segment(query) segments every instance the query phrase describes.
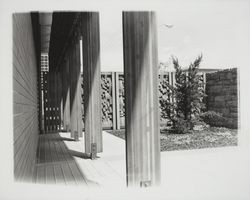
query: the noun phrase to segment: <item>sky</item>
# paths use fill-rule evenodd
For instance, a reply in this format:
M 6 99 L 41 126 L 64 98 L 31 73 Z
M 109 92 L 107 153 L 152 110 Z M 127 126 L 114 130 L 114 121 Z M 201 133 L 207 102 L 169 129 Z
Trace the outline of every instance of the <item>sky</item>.
M 248 60 L 250 49 L 250 26 L 249 22 L 250 16 L 250 1 L 234 1 L 230 0 L 206 1 L 157 1 L 157 3 L 145 4 L 142 7 L 134 5 L 133 10 L 152 10 L 156 12 L 157 16 L 158 52 L 159 62 L 171 62 L 170 57 L 174 56 L 178 58 L 180 63 L 183 67 L 187 67 L 199 54 L 203 54 L 203 60 L 201 64 L 201 68 L 229 68 L 245 66 L 249 64 Z M 123 71 L 122 23 L 122 5 L 119 9 L 119 6 L 111 8 L 107 6 L 100 11 L 101 63 L 101 71 Z M 173 28 L 167 28 L 162 24 L 172 24 Z

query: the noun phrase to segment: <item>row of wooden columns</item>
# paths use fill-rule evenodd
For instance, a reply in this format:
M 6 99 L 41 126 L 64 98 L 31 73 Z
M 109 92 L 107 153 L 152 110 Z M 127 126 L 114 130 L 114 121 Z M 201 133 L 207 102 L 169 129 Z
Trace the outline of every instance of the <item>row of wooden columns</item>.
M 124 57 L 126 120 L 125 124 L 126 134 L 126 158 L 127 182 L 129 186 L 140 186 L 157 185 L 160 180 L 160 149 L 159 126 L 158 97 L 157 81 L 158 82 L 156 24 L 154 12 L 123 12 Z M 62 105 L 63 127 L 65 131 L 70 131 L 72 137 L 82 137 L 81 91 L 80 74 L 80 58 L 82 56 L 84 88 L 84 120 L 85 131 L 84 135 L 85 143 L 85 153 L 90 154 L 94 151 L 99 152 L 103 150 L 102 140 L 100 88 L 100 50 L 99 13 L 95 12 L 84 12 L 80 14 L 80 34 L 73 39 L 67 49 L 62 64 Z M 82 45 L 82 51 L 79 50 Z
M 84 136 L 85 144 L 85 153 L 90 154 L 91 155 L 102 151 L 102 138 L 101 115 L 100 92 L 100 52 L 99 19 L 99 13 L 93 12 L 88 12 L 86 13 L 81 13 L 78 18 L 77 27 L 74 27 L 75 31 L 68 46 L 67 47 L 62 64 L 62 83 L 63 87 L 62 96 L 62 119 L 63 129 L 66 131 L 70 131 L 71 137 L 77 139 L 83 136 L 82 129 L 83 131 L 82 122 L 82 114 L 81 79 L 81 60 L 83 61 L 82 66 L 83 66 L 84 94 L 85 103 L 84 108 L 85 132 Z

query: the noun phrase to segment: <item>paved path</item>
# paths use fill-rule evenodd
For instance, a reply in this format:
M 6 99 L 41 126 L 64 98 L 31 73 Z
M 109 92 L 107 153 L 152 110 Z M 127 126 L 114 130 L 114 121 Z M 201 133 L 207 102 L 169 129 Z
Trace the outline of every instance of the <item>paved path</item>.
M 103 134 L 103 140 L 104 148 L 103 152 L 98 154 L 99 159 L 93 160 L 89 159 L 84 153 L 84 142 L 82 138 L 77 142 L 70 138 L 70 133 L 58 133 L 41 135 L 39 139 L 38 151 L 37 158 L 35 180 L 36 183 L 56 184 L 67 184 L 93 186 L 99 187 L 108 186 L 120 186 L 122 187 L 126 185 L 125 158 L 125 142 L 121 139 L 109 134 L 104 131 Z

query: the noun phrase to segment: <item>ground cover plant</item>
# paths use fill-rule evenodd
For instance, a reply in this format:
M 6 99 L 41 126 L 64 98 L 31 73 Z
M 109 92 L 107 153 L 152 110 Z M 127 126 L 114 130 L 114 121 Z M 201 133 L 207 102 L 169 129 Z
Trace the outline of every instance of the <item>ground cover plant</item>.
M 237 129 L 231 129 L 220 127 L 208 127 L 210 128 L 206 128 L 203 130 L 193 130 L 188 133 L 184 134 L 178 134 L 170 130 L 171 129 L 161 128 L 160 140 L 161 142 L 161 151 L 185 150 L 195 149 L 208 148 L 220 147 L 231 146 L 237 146 Z M 119 130 L 111 130 L 107 131 L 107 132 L 120 138 L 125 140 L 125 131 L 126 130 L 123 129 Z

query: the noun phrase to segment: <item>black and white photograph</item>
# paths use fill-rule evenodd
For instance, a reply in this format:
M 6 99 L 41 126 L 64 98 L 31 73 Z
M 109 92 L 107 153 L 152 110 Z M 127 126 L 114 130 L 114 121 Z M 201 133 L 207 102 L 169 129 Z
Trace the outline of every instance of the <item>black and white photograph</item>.
M 250 151 L 248 91 L 249 74 L 250 32 L 250 0 L 188 0 L 168 1 L 156 0 L 115 1 L 111 0 L 35 1 L 24 0 L 24 2 L 1 0 L 0 4 L 1 40 L 1 90 L 3 95 L 1 99 L 1 120 L 2 128 L 1 153 L 2 157 L 0 193 L 0 199 L 173 199 L 250 199 Z

